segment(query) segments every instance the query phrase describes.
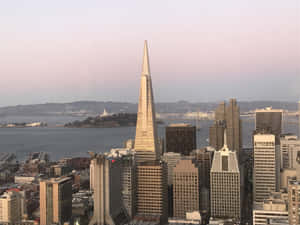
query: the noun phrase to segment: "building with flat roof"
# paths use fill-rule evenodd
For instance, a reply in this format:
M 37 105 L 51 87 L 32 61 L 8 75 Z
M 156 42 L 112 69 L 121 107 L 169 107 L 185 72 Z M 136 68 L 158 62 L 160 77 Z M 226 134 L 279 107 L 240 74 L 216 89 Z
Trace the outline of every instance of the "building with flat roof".
M 292 134 L 284 134 L 286 135 L 281 135 L 280 142 L 280 147 L 281 165 L 281 169 L 283 169 L 296 168 L 296 164 L 297 152 L 300 151 L 300 139 L 298 139 L 298 137 Z
M 16 224 L 21 222 L 25 213 L 25 202 L 24 193 L 19 191 L 18 189 L 14 190 L 11 190 L 6 192 L 0 196 L 0 223 L 3 224 Z
M 279 191 L 280 181 L 280 162 L 279 149 L 276 143 L 276 136 L 273 134 L 262 134 L 258 133 L 260 134 L 255 134 L 253 138 L 254 142 L 254 155 L 253 160 L 254 158 L 253 177 L 253 200 L 256 202 L 262 202 L 269 197 L 270 193 L 273 192 Z
M 282 132 L 282 124 L 283 110 L 279 109 L 272 109 L 272 107 L 268 107 L 264 109 L 257 109 L 255 112 L 255 129 L 257 133 L 267 133 L 274 134 L 276 137 L 276 145 L 279 145 L 280 141 L 280 136 Z
M 299 208 L 300 202 L 300 181 L 294 180 L 290 180 L 288 186 L 288 199 L 289 207 L 288 205 L 289 213 L 289 224 L 292 225 L 299 225 L 300 223 L 300 206 Z
M 170 125 L 166 127 L 166 151 L 169 152 L 173 152 L 188 156 L 192 150 L 196 149 L 196 127 L 189 124 L 185 124 L 181 123 L 179 124 L 170 124 Z
M 192 158 L 184 158 L 179 160 L 174 168 L 173 173 L 173 216 L 176 218 L 186 218 L 186 213 L 196 211 L 200 212 L 200 206 L 199 208 L 200 203 L 199 196 L 200 189 L 199 178 L 199 168 L 196 163 Z
M 93 174 L 90 174 L 94 181 L 93 187 L 94 189 L 93 201 L 94 199 L 94 210 L 92 218 L 89 223 L 89 225 L 120 225 L 124 224 L 128 221 L 128 217 L 125 209 L 123 204 L 122 193 L 122 175 L 121 177 L 122 169 L 122 164 L 121 159 L 106 156 L 102 154 L 97 154 L 91 153 L 91 162 L 93 170 Z
M 159 221 L 160 224 L 166 224 L 168 220 L 168 199 L 167 170 L 167 166 L 165 163 L 157 161 L 149 161 L 145 162 L 137 163 L 136 177 L 137 175 L 136 201 L 136 215 L 133 219 L 140 221 Z
M 289 224 L 288 217 L 288 209 L 287 194 L 276 192 L 270 193 L 270 196 L 263 201 L 258 203 L 259 202 L 254 203 L 253 214 L 253 225 L 261 225 L 276 224 L 287 225 Z
M 60 178 L 54 178 L 46 180 L 40 182 L 40 225 L 51 225 L 54 223 L 63 224 L 66 222 L 70 222 L 72 215 L 72 182 L 71 178 L 67 177 Z

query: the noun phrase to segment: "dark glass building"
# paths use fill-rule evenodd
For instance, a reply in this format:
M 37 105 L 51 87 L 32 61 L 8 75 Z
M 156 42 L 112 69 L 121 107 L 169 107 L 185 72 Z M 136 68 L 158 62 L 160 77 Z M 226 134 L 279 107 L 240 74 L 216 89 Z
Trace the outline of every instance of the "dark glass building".
M 182 153 L 180 154 L 184 155 L 188 156 L 192 150 L 196 149 L 196 127 L 189 124 L 172 124 L 167 127 L 166 128 L 166 151 L 169 152 Z

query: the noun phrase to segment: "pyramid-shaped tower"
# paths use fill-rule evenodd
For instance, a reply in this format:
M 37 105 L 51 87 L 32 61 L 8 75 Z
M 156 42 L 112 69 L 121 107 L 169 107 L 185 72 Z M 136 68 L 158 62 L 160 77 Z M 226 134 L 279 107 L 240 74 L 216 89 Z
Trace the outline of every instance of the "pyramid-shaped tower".
M 137 121 L 136 128 L 135 147 L 137 159 L 139 161 L 144 161 L 153 160 L 157 159 L 158 155 L 158 143 L 156 123 L 155 116 L 155 111 L 150 71 L 149 59 L 147 41 L 145 41 L 144 48 L 143 63 L 142 68 L 141 81 L 139 101 L 138 108 Z

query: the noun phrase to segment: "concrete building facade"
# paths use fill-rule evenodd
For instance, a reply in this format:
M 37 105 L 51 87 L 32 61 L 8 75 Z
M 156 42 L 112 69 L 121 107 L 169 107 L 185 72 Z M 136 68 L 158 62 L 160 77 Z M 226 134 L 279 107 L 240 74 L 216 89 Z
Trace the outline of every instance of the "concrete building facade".
M 40 225 L 51 225 L 55 223 L 62 224 L 66 222 L 70 222 L 72 215 L 72 182 L 71 178 L 65 177 L 63 178 L 56 178 L 45 180 L 40 182 Z
M 276 138 L 274 134 L 255 134 L 253 138 L 254 142 L 254 155 L 253 160 L 254 158 L 253 177 L 253 200 L 256 202 L 263 202 L 264 199 L 268 198 L 271 192 L 279 191 L 280 181 L 280 165 L 279 150 L 278 146 L 276 146 L 275 142 Z
M 128 220 L 128 215 L 124 207 L 122 199 L 122 182 L 121 175 L 122 167 L 121 160 L 119 159 L 110 158 L 104 155 L 100 154 L 96 154 L 90 153 L 92 158 L 91 159 L 91 164 L 93 164 L 93 172 L 92 176 L 94 180 L 94 193 L 93 197 L 94 201 L 94 210 L 92 218 L 89 223 L 89 225 L 120 225 L 125 224 Z
M 211 171 L 210 172 L 210 193 L 211 217 L 216 218 L 226 219 L 230 218 L 236 221 L 240 221 L 241 217 L 241 207 L 240 172 L 236 153 L 228 149 L 226 138 L 226 132 L 225 130 L 224 147 L 220 150 L 215 152 L 214 154 Z
M 281 169 L 294 169 L 296 168 L 296 164 L 297 152 L 300 151 L 300 140 L 297 136 L 290 134 L 286 135 L 282 135 L 280 141 L 280 147 L 281 165 Z
M 166 224 L 168 220 L 168 200 L 167 169 L 167 165 L 158 161 L 148 161 L 146 162 L 142 162 L 137 165 L 137 172 L 136 170 L 137 180 L 136 199 L 137 203 L 136 214 L 135 219 L 142 221 L 159 221 L 160 224 Z
M 197 211 L 199 212 L 200 209 L 199 204 L 200 206 L 199 194 L 200 190 L 199 177 L 199 168 L 194 160 L 186 158 L 179 160 L 175 167 L 173 171 L 173 217 L 183 219 L 186 217 L 186 213 Z
M 254 204 L 253 215 L 253 225 L 268 225 L 273 224 L 279 225 L 277 224 L 284 225 L 289 225 L 288 217 L 288 213 L 287 194 L 279 193 L 280 192 L 275 192 L 270 194 L 269 198 L 266 199 L 262 202 L 256 203 Z

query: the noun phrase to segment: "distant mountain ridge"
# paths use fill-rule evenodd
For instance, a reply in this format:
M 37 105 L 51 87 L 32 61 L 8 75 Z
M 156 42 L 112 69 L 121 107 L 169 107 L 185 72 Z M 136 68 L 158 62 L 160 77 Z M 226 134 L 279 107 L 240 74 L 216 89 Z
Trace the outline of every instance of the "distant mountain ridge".
M 78 102 L 62 103 L 51 103 L 28 105 L 21 105 L 4 107 L 0 107 L 0 116 L 48 116 L 71 115 L 100 115 L 105 109 L 109 112 L 120 113 L 118 112 L 133 113 L 137 113 L 137 103 L 102 101 L 76 101 Z M 176 102 L 156 103 L 156 111 L 159 113 L 180 113 L 200 111 L 206 112 L 215 110 L 219 102 L 197 102 L 199 103 L 184 101 L 180 101 Z M 270 107 L 292 111 L 296 111 L 298 107 L 298 102 L 270 101 L 240 101 L 239 104 L 241 112 L 247 112 L 259 108 Z

